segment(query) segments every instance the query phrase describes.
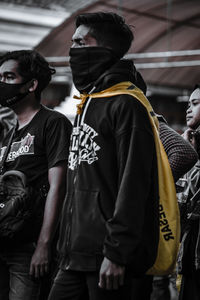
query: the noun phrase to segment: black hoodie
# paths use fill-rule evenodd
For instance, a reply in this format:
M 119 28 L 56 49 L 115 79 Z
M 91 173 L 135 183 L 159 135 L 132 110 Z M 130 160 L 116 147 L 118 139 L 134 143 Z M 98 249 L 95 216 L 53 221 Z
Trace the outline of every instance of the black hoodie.
M 82 114 L 76 117 L 71 139 L 68 175 L 67 179 L 68 189 L 62 215 L 59 248 L 62 257 L 60 267 L 66 269 L 85 271 L 94 271 L 99 269 L 103 256 L 120 265 L 130 267 L 135 275 L 146 273 L 148 268 L 152 266 L 156 258 L 159 234 L 158 225 L 158 186 L 156 154 L 153 135 L 147 111 L 139 101 L 128 95 L 120 95 L 107 98 L 92 99 L 85 103 Z M 122 81 L 136 82 L 136 71 L 131 61 L 121 60 L 106 72 L 97 85 L 95 91 L 96 93 Z

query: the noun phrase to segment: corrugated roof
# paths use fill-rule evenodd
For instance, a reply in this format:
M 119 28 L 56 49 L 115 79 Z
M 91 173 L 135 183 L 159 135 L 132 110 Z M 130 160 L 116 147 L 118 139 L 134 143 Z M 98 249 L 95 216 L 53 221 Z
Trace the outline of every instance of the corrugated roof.
M 8 51 L 24 49 L 30 49 L 34 47 L 49 33 L 52 28 L 54 28 L 60 24 L 75 11 L 92 3 L 97 0 L 0 0 L 0 54 Z
M 82 12 L 109 11 L 120 13 L 123 15 L 127 23 L 134 26 L 133 30 L 135 39 L 129 52 L 130 54 L 139 53 L 175 51 L 195 50 L 200 49 L 199 28 L 200 30 L 200 1 L 196 0 L 176 0 L 172 1 L 160 0 L 125 0 L 121 1 L 109 0 L 104 1 L 97 1 L 78 11 L 53 30 L 36 48 L 41 53 L 46 56 L 68 56 L 69 49 L 71 45 L 71 37 L 74 31 L 74 19 L 76 15 Z M 185 52 L 185 56 L 175 56 L 166 58 L 167 54 L 165 52 L 164 58 L 148 58 L 142 58 L 134 60 L 143 75 L 148 84 L 191 89 L 196 82 L 199 81 L 200 59 L 200 54 L 196 55 L 188 55 L 188 52 Z M 170 62 L 186 62 L 187 67 L 170 67 Z M 154 63 L 163 61 L 167 67 L 162 68 Z M 142 65 L 139 63 L 153 63 L 153 65 Z M 193 67 L 191 61 L 196 61 Z M 118 5 L 122 2 L 122 8 Z
M 58 11 L 63 10 L 68 12 L 72 12 L 93 2 L 97 0 L 2 0 L 0 1 L 1 3 L 5 3 L 8 5 L 19 6 L 23 6 L 31 8 L 36 8 L 52 10 L 56 10 Z

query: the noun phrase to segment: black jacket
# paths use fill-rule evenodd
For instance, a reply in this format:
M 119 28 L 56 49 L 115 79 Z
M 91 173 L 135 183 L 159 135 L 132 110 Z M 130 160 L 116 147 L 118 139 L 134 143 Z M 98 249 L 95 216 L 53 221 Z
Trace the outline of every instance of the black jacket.
M 158 222 L 158 188 L 156 155 L 153 135 L 148 115 L 142 104 L 131 96 L 127 95 L 121 95 L 108 98 L 93 99 L 85 104 L 82 114 L 76 117 L 71 140 L 68 175 L 67 179 L 68 189 L 62 216 L 59 246 L 61 257 L 61 268 L 74 270 L 91 271 L 98 270 L 104 256 L 121 265 L 131 266 L 135 274 L 144 273 L 155 261 L 157 250 L 159 233 Z M 135 83 L 134 71 L 132 61 L 120 61 L 109 70 L 97 87 L 96 91 L 102 90 L 122 81 L 131 81 Z

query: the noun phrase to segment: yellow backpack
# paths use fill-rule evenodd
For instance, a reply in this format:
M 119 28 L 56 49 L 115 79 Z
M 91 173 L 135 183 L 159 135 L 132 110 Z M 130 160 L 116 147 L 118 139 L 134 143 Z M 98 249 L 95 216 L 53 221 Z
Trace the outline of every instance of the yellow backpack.
M 159 186 L 159 208 L 160 230 L 157 258 L 153 266 L 148 270 L 147 274 L 156 275 L 166 275 L 172 273 L 175 268 L 180 238 L 180 218 L 178 204 L 177 202 L 175 186 L 167 155 L 161 142 L 159 136 L 159 131 L 158 129 L 159 125 L 158 120 L 154 112 L 152 107 L 142 91 L 135 86 L 130 82 L 122 82 L 98 93 L 80 95 L 82 100 L 78 107 L 79 108 L 78 113 L 80 113 L 83 105 L 87 97 L 96 98 L 109 97 L 122 94 L 126 94 L 131 95 L 142 103 L 145 107 L 148 113 L 154 136 L 157 157 Z

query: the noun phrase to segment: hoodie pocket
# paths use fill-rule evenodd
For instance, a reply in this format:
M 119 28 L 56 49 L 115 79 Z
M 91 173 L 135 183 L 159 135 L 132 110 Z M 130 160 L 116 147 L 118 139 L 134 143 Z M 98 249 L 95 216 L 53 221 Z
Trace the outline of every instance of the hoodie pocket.
M 72 219 L 71 242 L 71 251 L 82 252 L 89 254 L 100 252 L 102 252 L 102 248 L 105 236 L 106 230 L 105 226 L 105 222 L 100 210 L 98 202 L 99 193 L 98 191 L 76 190 L 74 194 L 72 213 Z

